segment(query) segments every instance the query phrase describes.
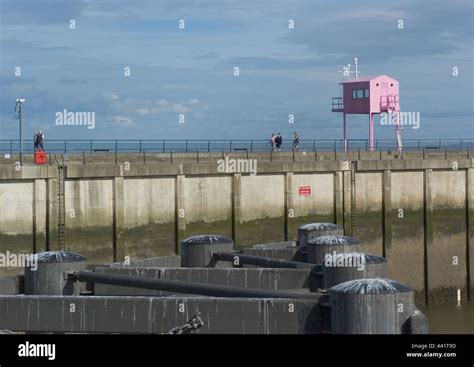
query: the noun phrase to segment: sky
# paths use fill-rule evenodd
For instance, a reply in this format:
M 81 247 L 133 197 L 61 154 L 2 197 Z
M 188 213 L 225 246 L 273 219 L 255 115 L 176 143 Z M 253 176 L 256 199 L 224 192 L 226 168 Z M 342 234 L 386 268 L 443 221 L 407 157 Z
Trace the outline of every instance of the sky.
M 400 81 L 401 110 L 420 114 L 419 128 L 405 127 L 402 139 L 474 139 L 473 42 L 474 1 L 468 0 L 333 1 L 305 0 L 135 0 L 0 0 L 0 139 L 18 139 L 18 122 L 14 112 L 16 98 L 24 97 L 23 114 L 25 137 L 42 128 L 47 139 L 268 139 L 271 133 L 281 132 L 288 140 L 293 131 L 298 131 L 302 139 L 342 139 L 342 115 L 331 111 L 331 97 L 340 96 L 341 69 L 358 57 L 360 76 L 386 74 Z M 56 124 L 57 112 L 95 112 L 95 128 Z M 352 115 L 348 119 L 348 139 L 368 139 L 368 116 Z M 375 136 L 381 139 L 395 139 L 393 126 L 383 126 L 376 117 Z M 293 124 L 289 122 L 289 114 L 294 116 Z

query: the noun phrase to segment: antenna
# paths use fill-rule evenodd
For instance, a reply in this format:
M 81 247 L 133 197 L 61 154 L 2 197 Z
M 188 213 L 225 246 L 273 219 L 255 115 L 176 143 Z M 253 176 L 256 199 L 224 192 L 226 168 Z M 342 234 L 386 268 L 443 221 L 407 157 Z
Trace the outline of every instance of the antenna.
M 358 58 L 356 57 L 354 58 L 355 66 L 355 72 L 356 80 L 358 80 L 359 71 L 358 70 Z

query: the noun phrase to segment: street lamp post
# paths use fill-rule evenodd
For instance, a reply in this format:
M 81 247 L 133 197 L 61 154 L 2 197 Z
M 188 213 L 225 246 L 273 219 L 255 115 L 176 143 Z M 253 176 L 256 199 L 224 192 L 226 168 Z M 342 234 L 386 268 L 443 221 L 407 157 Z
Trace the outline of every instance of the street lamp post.
M 22 121 L 22 104 L 27 100 L 23 98 L 19 98 L 17 99 L 16 100 L 16 105 L 15 110 L 18 114 L 17 118 L 19 119 L 19 131 L 20 151 L 20 165 L 23 166 L 23 142 Z

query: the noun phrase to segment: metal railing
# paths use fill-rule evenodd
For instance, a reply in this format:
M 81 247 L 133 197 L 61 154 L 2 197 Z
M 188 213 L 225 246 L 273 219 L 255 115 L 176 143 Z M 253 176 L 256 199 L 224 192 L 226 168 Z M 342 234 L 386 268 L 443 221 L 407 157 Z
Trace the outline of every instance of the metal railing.
M 269 151 L 271 148 L 269 140 L 191 140 L 45 140 L 45 151 L 53 153 L 140 153 L 145 152 L 150 153 L 181 152 L 221 152 L 246 151 L 250 152 Z M 404 151 L 423 150 L 453 150 L 474 149 L 474 139 L 403 139 L 403 147 Z M 343 140 L 336 140 L 320 139 L 318 140 L 299 140 L 299 151 L 343 151 Z M 19 140 L 0 140 L 0 154 L 17 154 L 20 150 Z M 365 139 L 350 139 L 348 143 L 348 149 L 352 151 L 360 151 L 369 150 L 369 141 Z M 397 150 L 396 141 L 392 139 L 377 139 L 375 143 L 376 150 Z M 286 140 L 281 147 L 281 151 L 293 151 L 293 141 Z M 33 142 L 24 142 L 24 153 L 33 153 L 34 149 Z
M 341 97 L 333 97 L 331 103 L 333 112 L 335 110 L 343 110 L 343 98 Z

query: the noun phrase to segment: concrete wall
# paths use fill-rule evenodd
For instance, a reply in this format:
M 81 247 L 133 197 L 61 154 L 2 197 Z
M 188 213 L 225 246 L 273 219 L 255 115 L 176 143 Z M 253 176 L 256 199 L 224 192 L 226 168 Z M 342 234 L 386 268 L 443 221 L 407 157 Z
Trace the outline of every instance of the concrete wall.
M 285 175 L 260 175 L 255 176 L 240 176 L 240 193 L 239 197 L 240 205 L 236 220 L 237 231 L 236 236 L 236 243 L 239 247 L 262 241 L 276 242 L 285 240 Z
M 356 230 L 355 237 L 362 241 L 362 247 L 363 251 L 383 256 L 383 237 L 382 194 L 383 192 L 382 173 L 378 172 L 364 172 L 362 173 L 357 173 L 355 177 L 356 201 Z
M 132 177 L 116 180 L 115 185 L 116 194 L 118 200 L 116 204 L 117 230 L 116 239 L 117 247 L 116 260 L 144 258 L 148 257 L 175 254 L 175 213 L 176 209 L 175 194 L 175 179 L 170 177 L 156 178 L 141 177 L 137 178 Z
M 427 260 L 428 264 L 428 303 L 456 303 L 459 291 L 462 300 L 467 298 L 466 253 L 466 171 L 433 171 L 432 178 L 433 219 L 432 221 L 433 241 L 428 248 Z
M 65 233 L 68 250 L 79 253 L 100 263 L 109 262 L 113 261 L 113 238 L 112 234 L 113 214 L 113 179 L 100 179 L 99 178 L 81 180 L 77 179 L 65 181 Z
M 184 207 L 179 209 L 184 209 L 185 221 L 185 230 L 180 234 L 182 239 L 198 234 L 208 233 L 224 235 L 232 238 L 232 176 L 226 176 L 200 177 L 187 177 L 184 181 Z
M 424 248 L 424 218 L 423 214 L 424 202 L 423 198 L 424 192 L 423 172 L 417 171 L 403 171 L 399 172 L 385 172 L 384 175 L 387 181 L 390 181 L 390 192 L 386 202 L 390 201 L 391 208 L 387 208 L 390 226 L 387 222 L 387 231 L 390 231 L 390 241 L 385 242 L 385 255 L 388 260 L 389 279 L 396 279 L 403 283 L 410 284 L 415 293 L 416 302 L 423 303 L 425 299 Z
M 161 163 L 103 164 L 72 164 L 67 166 L 65 184 L 66 248 L 86 254 L 92 264 L 178 254 L 181 239 L 194 234 L 215 233 L 233 237 L 237 248 L 252 244 L 296 239 L 296 229 L 300 224 L 317 221 L 335 222 L 344 226 L 350 236 L 354 219 L 356 237 L 362 240 L 364 251 L 386 256 L 389 260 L 389 276 L 413 286 L 418 301 L 441 302 L 456 302 L 460 291 L 461 303 L 465 301 L 472 286 L 474 252 L 471 246 L 473 214 L 473 159 L 406 159 L 359 160 L 355 162 L 355 187 L 351 179 L 351 161 L 341 161 L 345 156 L 336 154 L 337 161 L 310 154 L 294 162 L 285 158 L 259 162 L 257 175 L 217 172 L 216 157 L 200 163 Z M 26 166 L 19 170 L 12 165 L 0 165 L 0 251 L 31 252 L 57 248 L 58 176 L 55 166 Z M 300 195 L 300 186 L 310 186 L 312 195 Z M 0 268 L 0 274 L 17 273 L 19 269 Z M 355 195 L 355 216 L 350 210 Z
M 289 179 L 289 187 L 287 187 L 288 197 L 287 211 L 288 221 L 288 240 L 297 240 L 297 231 L 298 227 L 306 223 L 319 222 L 334 222 L 334 218 L 335 212 L 334 208 L 335 202 L 334 188 L 336 176 L 334 173 L 300 174 L 288 175 Z M 299 191 L 300 187 L 309 186 L 311 189 L 311 195 L 305 195 Z
M 154 298 L 150 297 L 66 297 L 44 296 L 0 296 L 0 328 L 14 331 L 66 333 L 167 333 L 173 328 L 184 324 L 199 312 L 204 322 L 204 326 L 195 332 L 201 334 L 293 334 L 318 333 L 320 322 L 318 298 L 305 300 L 301 299 L 240 299 L 193 297 Z

